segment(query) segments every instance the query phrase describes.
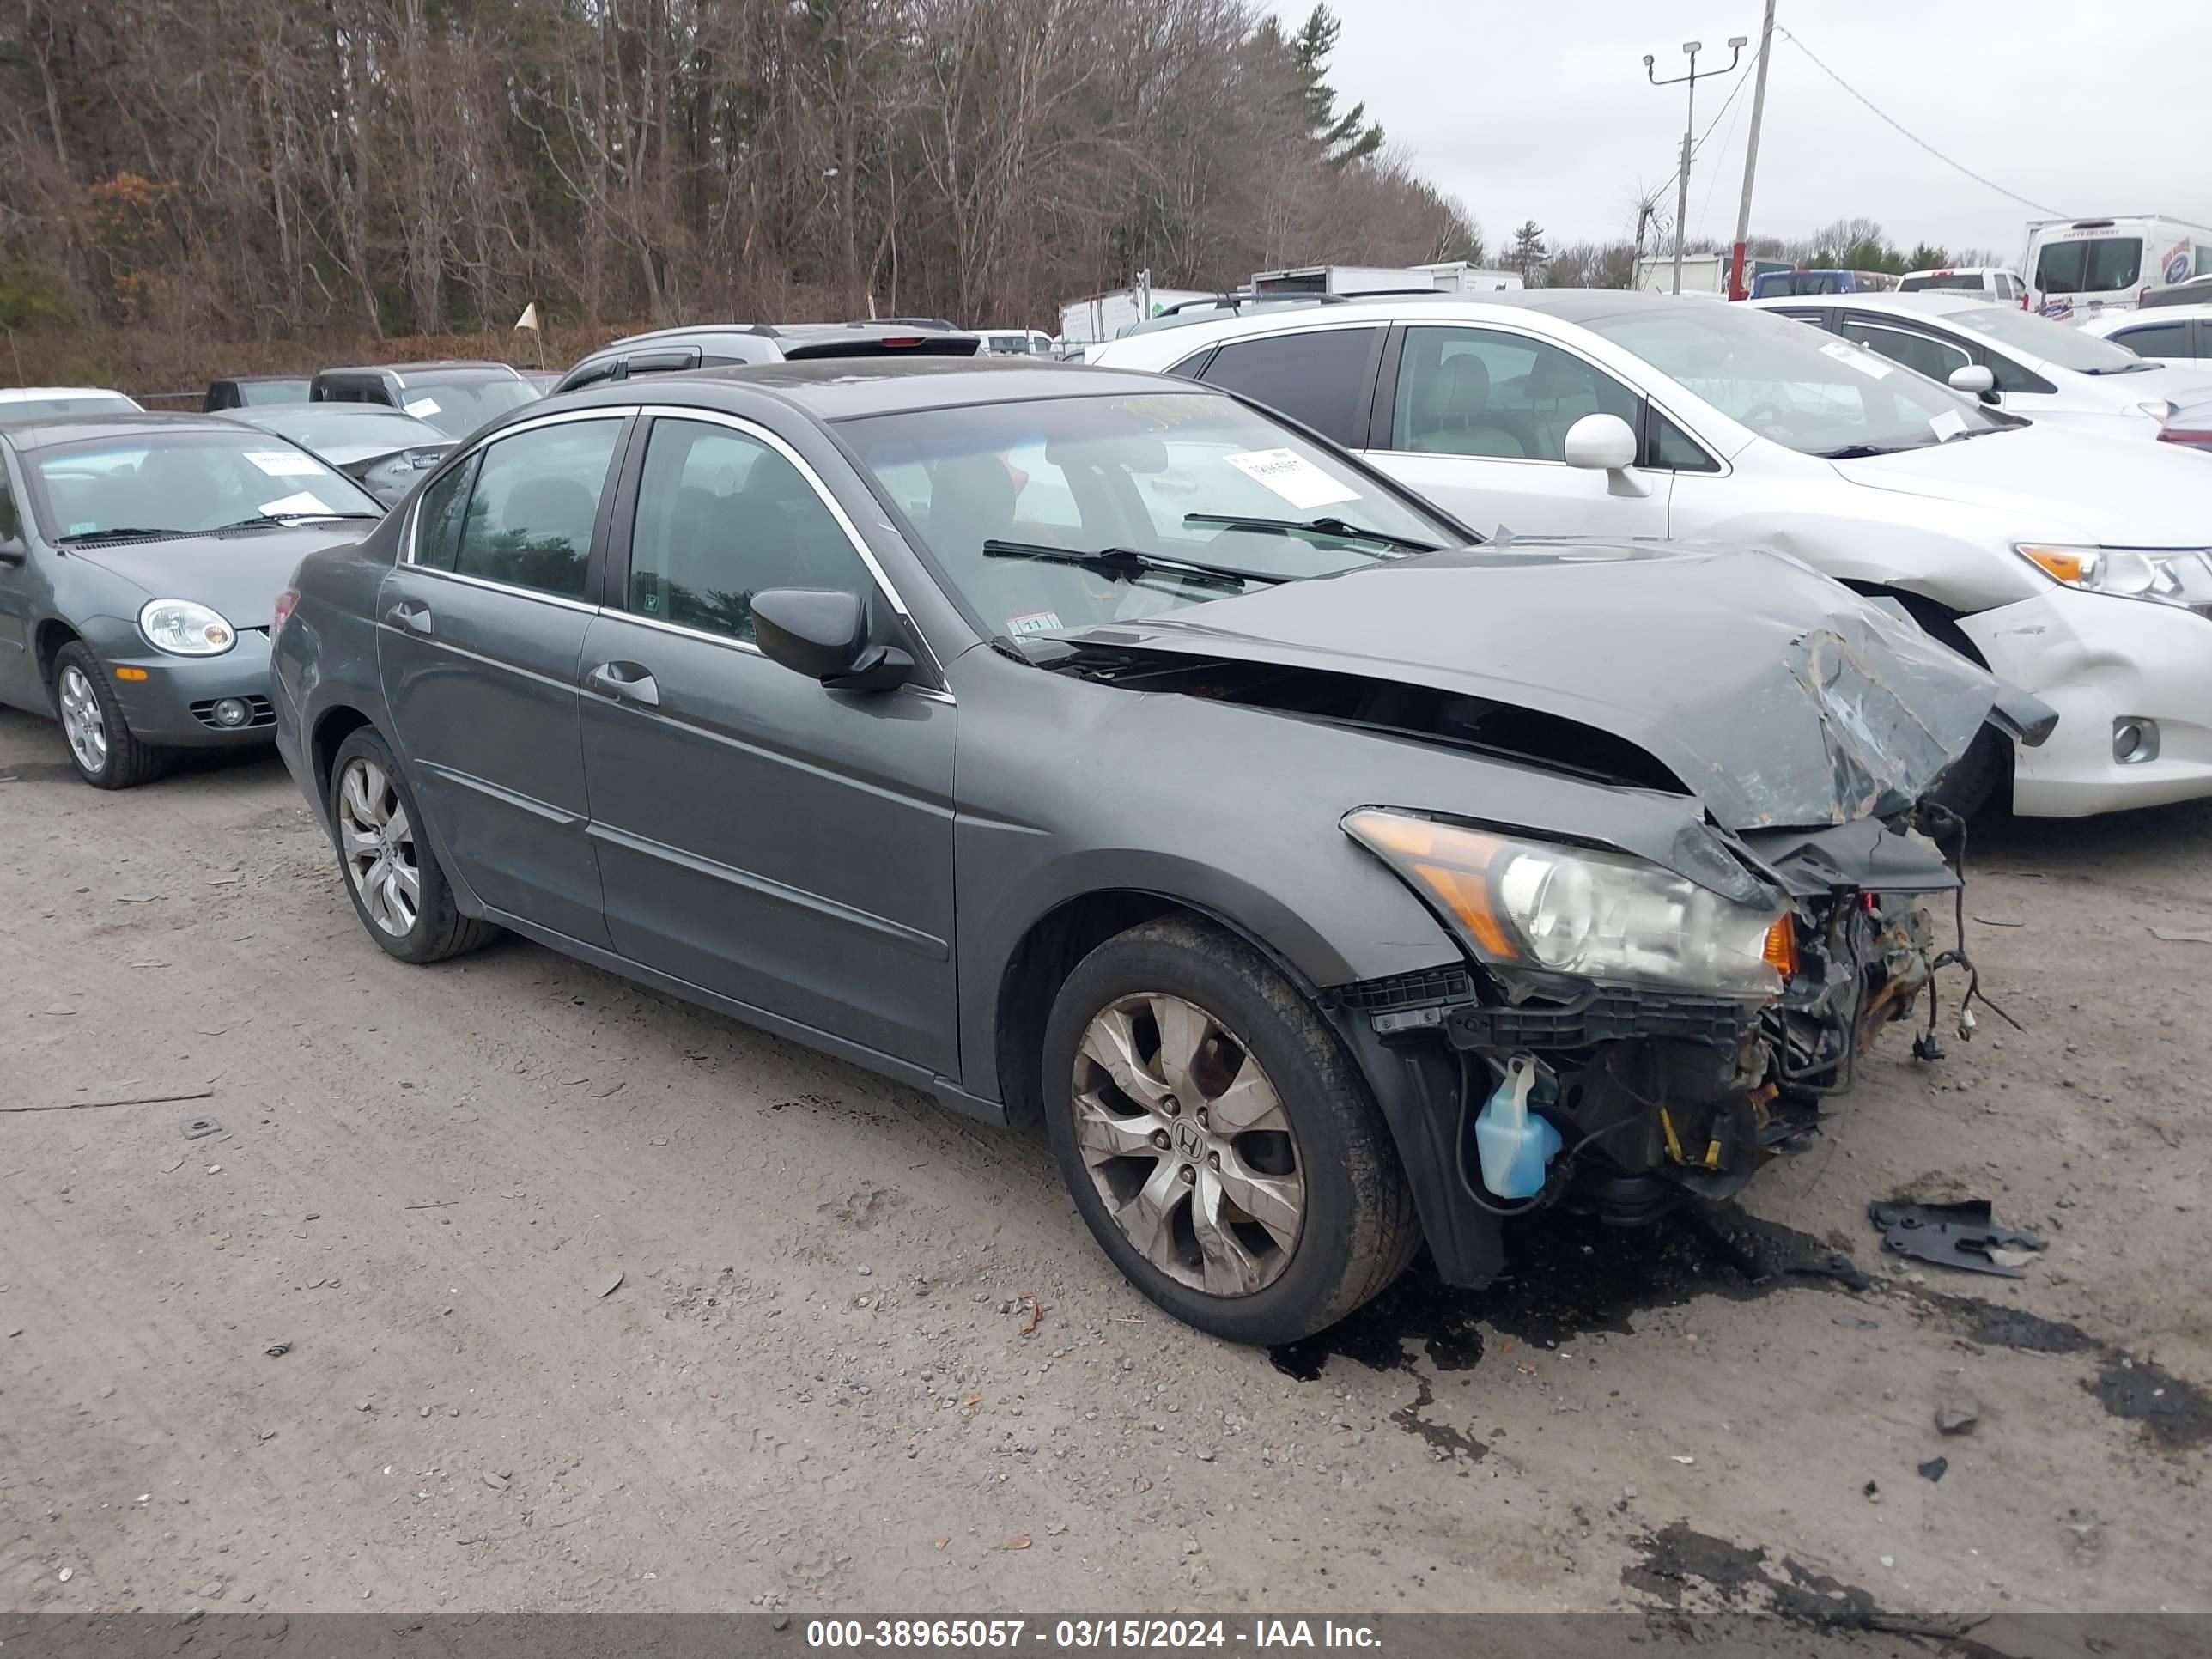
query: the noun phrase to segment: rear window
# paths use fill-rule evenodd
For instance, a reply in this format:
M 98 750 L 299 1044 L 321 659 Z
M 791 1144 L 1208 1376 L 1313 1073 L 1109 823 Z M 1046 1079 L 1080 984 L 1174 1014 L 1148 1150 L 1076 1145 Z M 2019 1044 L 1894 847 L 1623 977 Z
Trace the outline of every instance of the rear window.
M 311 382 L 305 377 L 295 379 L 248 380 L 235 383 L 238 395 L 242 404 L 248 405 L 304 402 L 309 398 Z
M 1207 384 L 1224 386 L 1277 410 L 1344 447 L 1362 446 L 1370 388 L 1385 331 L 1378 326 L 1316 331 L 1225 344 L 1215 356 L 1202 376 Z
M 2035 285 L 2048 295 L 2112 292 L 2132 288 L 2137 283 L 2142 270 L 2142 242 L 2139 236 L 2097 238 L 2045 243 L 2039 256 L 2034 277 Z
M 1947 273 L 1933 276 L 1913 276 L 1904 278 L 1899 284 L 1899 291 L 1950 290 L 1980 293 L 1985 290 L 1985 279 L 1978 275 Z

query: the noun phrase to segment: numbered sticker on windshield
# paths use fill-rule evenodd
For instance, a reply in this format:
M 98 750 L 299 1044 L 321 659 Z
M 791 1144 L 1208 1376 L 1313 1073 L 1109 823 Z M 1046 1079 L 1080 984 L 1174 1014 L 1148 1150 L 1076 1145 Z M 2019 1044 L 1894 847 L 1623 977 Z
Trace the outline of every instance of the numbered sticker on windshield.
M 1008 635 L 1018 637 L 1049 632 L 1059 629 L 1063 625 L 1054 611 L 1043 611 L 1008 617 L 1006 626 Z
M 1839 340 L 1821 345 L 1819 349 L 1822 353 L 1876 380 L 1884 379 L 1893 371 L 1895 366 L 1879 356 Z
M 248 452 L 246 459 L 268 476 L 280 477 L 322 476 L 325 468 L 311 456 L 297 452 Z
M 304 491 L 260 505 L 258 510 L 264 514 L 273 517 L 300 516 L 332 516 L 334 511 L 316 495 Z
M 1227 462 L 1295 507 L 1308 509 L 1358 500 L 1358 491 L 1337 481 L 1307 459 L 1285 447 L 1269 450 L 1227 454 Z
M 422 398 L 404 404 L 404 412 L 417 418 L 426 418 L 441 411 L 441 405 L 434 398 Z

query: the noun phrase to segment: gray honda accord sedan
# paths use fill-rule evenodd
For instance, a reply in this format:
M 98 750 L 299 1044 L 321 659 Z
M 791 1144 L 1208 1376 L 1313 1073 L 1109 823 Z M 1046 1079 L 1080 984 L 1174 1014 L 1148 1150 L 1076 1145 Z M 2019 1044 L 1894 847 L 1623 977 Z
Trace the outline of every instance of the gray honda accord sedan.
M 359 532 L 350 522 L 378 520 L 384 509 L 352 483 L 292 442 L 212 417 L 123 411 L 0 425 L 0 702 L 58 718 L 73 761 L 86 782 L 112 790 L 149 781 L 171 750 L 268 743 L 274 726 L 268 691 L 267 631 L 276 596 L 303 554 Z
M 1208 1332 L 1264 1343 L 1312 1333 L 1373 1296 L 1426 1243 L 1445 1279 L 1475 1285 L 1498 1273 L 1500 1217 L 1561 1200 L 1647 1220 L 1684 1194 L 1725 1197 L 1776 1152 L 1801 1146 L 1879 1030 L 1925 1006 L 1954 890 L 1957 823 L 1923 797 L 1986 721 L 2035 740 L 2045 715 L 1921 633 L 1790 558 L 1746 550 L 1480 540 L 1305 429 L 1213 389 L 1148 375 L 1018 361 L 927 360 L 708 370 L 574 394 L 487 426 L 362 544 L 307 558 L 271 647 L 280 750 L 328 829 L 367 933 L 392 957 L 428 963 L 506 930 L 906 1081 L 987 1121 L 1045 1123 L 1076 1206 L 1109 1256 L 1149 1297 Z

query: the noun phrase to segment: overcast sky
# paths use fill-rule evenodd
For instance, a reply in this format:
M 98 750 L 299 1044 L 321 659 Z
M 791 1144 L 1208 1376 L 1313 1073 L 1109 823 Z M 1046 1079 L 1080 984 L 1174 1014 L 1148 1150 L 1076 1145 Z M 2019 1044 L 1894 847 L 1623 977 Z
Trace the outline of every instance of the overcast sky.
M 2164 26 L 2106 23 L 2075 0 L 1779 0 L 1753 211 L 1752 233 L 1799 236 L 1846 216 L 1876 218 L 1894 243 L 1990 247 L 2016 261 L 2036 211 L 1944 166 L 1855 101 L 1782 33 L 1785 29 L 1891 118 L 1968 168 L 2065 216 L 2155 211 L 2212 225 L 2212 167 L 2204 142 L 2206 15 L 2177 6 Z M 1344 27 L 1329 72 L 1344 105 L 1362 99 L 1429 179 L 1467 202 L 1494 250 L 1523 219 L 1534 217 L 1553 244 L 1627 236 L 1639 195 L 1657 191 L 1671 177 L 1684 122 L 1686 88 L 1650 88 L 1641 59 L 1651 53 L 1662 77 L 1684 72 L 1683 41 L 1701 40 L 1700 70 L 1728 62 L 1727 38 L 1746 35 L 1741 90 L 1697 156 L 1687 217 L 1691 235 L 1730 240 L 1740 195 L 1762 0 L 1541 0 L 1534 5 L 1471 4 L 1466 0 L 1332 0 Z M 1701 136 L 1737 81 L 1699 74 L 1697 126 Z M 1272 7 L 1295 27 L 1312 0 L 1272 0 Z

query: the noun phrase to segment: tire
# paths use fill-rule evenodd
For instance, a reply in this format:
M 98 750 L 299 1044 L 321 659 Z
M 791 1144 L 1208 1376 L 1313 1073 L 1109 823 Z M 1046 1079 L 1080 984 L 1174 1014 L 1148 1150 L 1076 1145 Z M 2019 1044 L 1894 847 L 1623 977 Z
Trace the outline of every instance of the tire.
M 1422 1242 L 1412 1198 L 1387 1127 L 1361 1073 L 1306 1000 L 1257 951 L 1219 929 L 1188 919 L 1146 922 L 1105 942 L 1083 958 L 1058 992 L 1043 1036 L 1044 1110 L 1052 1145 L 1077 1208 L 1107 1255 L 1145 1295 L 1178 1319 L 1228 1340 L 1269 1346 L 1301 1339 L 1336 1322 L 1381 1291 L 1403 1270 Z M 1168 1052 L 1189 1055 L 1188 1065 L 1161 1059 Z
M 386 744 L 373 729 L 363 727 L 347 736 L 331 763 L 328 807 L 329 824 L 349 895 L 365 929 L 386 953 L 402 961 L 427 965 L 478 948 L 498 933 L 494 924 L 463 915 L 430 846 L 418 805 Z
M 62 647 L 55 659 L 53 692 L 55 708 L 74 763 L 82 779 L 96 788 L 109 790 L 130 788 L 149 782 L 160 774 L 165 751 L 138 738 L 131 732 L 106 674 L 90 649 L 81 641 L 73 640 Z

